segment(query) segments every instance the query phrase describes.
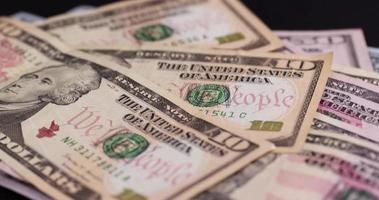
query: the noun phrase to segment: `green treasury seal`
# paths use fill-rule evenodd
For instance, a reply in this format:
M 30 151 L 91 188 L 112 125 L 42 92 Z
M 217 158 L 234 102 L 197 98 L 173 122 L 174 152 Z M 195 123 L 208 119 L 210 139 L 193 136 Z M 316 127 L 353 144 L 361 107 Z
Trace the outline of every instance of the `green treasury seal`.
M 168 38 L 172 35 L 173 35 L 174 31 L 173 29 L 165 25 L 161 24 L 153 24 L 155 25 L 150 25 L 139 28 L 135 33 L 134 36 L 137 40 L 144 41 L 152 42 L 162 40 Z
M 187 99 L 192 105 L 200 107 L 210 107 L 215 106 L 221 104 L 225 102 L 229 99 L 230 95 L 229 89 L 226 86 L 213 84 L 206 84 L 204 85 L 200 85 L 188 92 Z
M 120 159 L 129 158 L 133 158 L 140 154 L 141 153 L 146 150 L 149 145 L 149 142 L 143 137 L 137 134 L 131 133 L 123 133 L 119 134 L 116 134 L 106 139 L 103 145 L 103 150 L 105 154 L 111 158 Z

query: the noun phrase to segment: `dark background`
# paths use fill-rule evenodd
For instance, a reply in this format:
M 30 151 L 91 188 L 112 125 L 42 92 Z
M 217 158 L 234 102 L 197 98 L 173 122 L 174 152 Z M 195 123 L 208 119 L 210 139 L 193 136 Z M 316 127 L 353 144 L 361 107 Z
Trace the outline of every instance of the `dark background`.
M 286 29 L 290 30 L 303 29 L 323 29 L 346 28 L 362 28 L 365 33 L 368 45 L 373 46 L 379 46 L 379 0 L 362 0 L 358 1 L 346 0 L 331 0 L 327 1 L 321 0 L 241 0 L 253 11 L 272 29 Z M 26 11 L 47 17 L 64 12 L 75 6 L 80 4 L 101 5 L 114 1 L 108 0 L 26 0 L 3 0 L 0 10 L 1 15 L 8 15 L 21 10 Z
M 349 1 L 333 0 L 326 1 L 320 0 L 244 0 L 242 1 L 272 29 L 291 30 L 308 30 L 327 29 L 350 28 L 363 28 L 368 46 L 379 46 L 379 0 L 373 0 Z M 3 0 L 0 10 L 0 15 L 9 15 L 19 11 L 25 11 L 46 17 L 58 14 L 66 11 L 78 5 L 83 4 L 99 6 L 114 1 L 106 0 L 51 0 L 47 1 L 39 0 Z M 0 188 L 0 198 L 13 199 L 23 199 L 22 197 L 5 189 Z

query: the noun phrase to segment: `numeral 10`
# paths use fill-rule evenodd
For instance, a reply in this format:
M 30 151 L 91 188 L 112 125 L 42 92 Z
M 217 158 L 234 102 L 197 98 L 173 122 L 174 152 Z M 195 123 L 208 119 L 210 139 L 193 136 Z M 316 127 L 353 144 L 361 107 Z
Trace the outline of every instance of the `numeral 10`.
M 266 131 L 277 132 L 281 131 L 282 128 L 284 123 L 279 121 L 266 121 L 254 120 L 256 121 L 251 121 L 251 125 L 249 129 L 247 130 L 253 130 Z

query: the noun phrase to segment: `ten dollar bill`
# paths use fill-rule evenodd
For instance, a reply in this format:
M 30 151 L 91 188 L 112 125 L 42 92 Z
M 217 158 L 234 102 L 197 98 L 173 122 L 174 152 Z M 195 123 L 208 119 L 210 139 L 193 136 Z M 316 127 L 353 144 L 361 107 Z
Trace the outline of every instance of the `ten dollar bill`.
M 222 121 L 206 120 L 183 102 L 145 80 L 120 68 L 114 68 L 115 64 L 72 50 L 57 40 L 25 24 L 2 18 L 0 22 L 0 38 L 8 53 L 9 79 L 1 84 L 0 95 L 1 100 L 0 111 L 0 157 L 28 181 L 44 192 L 56 199 L 115 199 L 132 198 L 147 199 L 188 198 L 236 170 L 271 149 L 271 144 L 236 135 L 238 129 L 228 126 Z
M 224 119 L 231 124 L 239 127 L 239 133 L 246 137 L 258 137 L 269 140 L 275 144 L 279 151 L 296 151 L 300 149 L 310 126 L 330 71 L 331 54 L 312 57 L 274 54 L 262 54 L 241 52 L 210 51 L 155 48 L 136 49 L 119 47 L 109 48 L 100 47 L 96 50 L 88 50 L 98 57 L 113 61 L 130 73 L 141 75 L 186 101 L 195 108 L 200 110 L 209 117 L 217 119 Z
M 192 46 L 204 48 L 240 49 L 247 50 L 255 50 L 266 51 L 273 50 L 282 46 L 280 41 L 267 27 L 238 0 L 161 0 L 157 1 L 153 0 L 140 0 L 138 1 L 124 1 L 101 7 L 95 10 L 80 14 L 66 14 L 48 19 L 43 24 L 39 25 L 40 28 L 58 37 L 63 41 L 71 45 L 79 48 L 90 45 L 103 45 L 110 46 L 114 45 L 137 46 L 155 45 L 166 46 Z
M 334 56 L 333 65 L 339 65 L 352 67 L 365 69 L 366 70 L 373 71 L 374 69 L 371 64 L 368 52 L 368 48 L 362 30 L 358 29 L 341 29 L 341 30 L 311 31 L 275 31 L 275 34 L 279 36 L 282 41 L 290 43 L 295 46 L 303 50 L 294 52 L 296 53 L 317 54 L 329 52 L 333 52 Z
M 194 199 L 198 200 L 239 199 L 251 199 L 252 195 L 255 199 L 276 200 L 309 199 L 307 200 L 330 199 L 375 199 L 379 198 L 377 173 L 379 173 L 379 154 L 377 146 L 352 137 L 337 134 L 330 132 L 321 132 L 312 130 L 307 137 L 306 143 L 303 150 L 299 153 L 295 154 L 277 154 L 271 153 L 252 163 L 233 175 L 208 190 Z

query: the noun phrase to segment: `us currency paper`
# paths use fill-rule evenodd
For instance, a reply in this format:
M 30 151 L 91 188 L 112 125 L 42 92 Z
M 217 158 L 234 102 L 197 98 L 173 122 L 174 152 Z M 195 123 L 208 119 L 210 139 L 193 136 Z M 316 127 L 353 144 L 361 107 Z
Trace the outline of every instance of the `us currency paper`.
M 379 142 L 372 140 L 363 136 L 359 135 L 355 133 L 340 127 L 338 127 L 326 121 L 321 120 L 314 118 L 316 119 L 313 119 L 312 129 L 316 131 L 321 131 L 332 132 L 338 134 L 346 135 L 360 140 L 376 144 L 379 144 Z
M 44 17 L 31 13 L 23 11 L 21 11 L 15 13 L 10 16 L 11 18 L 27 22 L 32 23 L 34 23 L 39 21 L 43 21 L 44 19 Z
M 92 5 L 89 5 L 84 4 L 76 6 L 75 7 L 67 11 L 67 13 L 80 13 L 95 9 L 96 7 Z
M 373 66 L 374 67 L 374 71 L 379 73 L 379 49 L 375 47 L 369 47 L 368 49 L 370 58 Z
M 346 69 L 346 67 L 342 66 L 338 66 L 334 65 L 336 66 L 332 66 L 332 70 L 337 73 L 340 74 L 341 74 L 354 78 L 359 79 L 367 83 L 375 86 L 379 86 L 379 74 L 374 72 L 370 72 L 368 71 L 355 68 L 350 68 Z
M 30 199 L 37 200 L 47 200 L 51 199 L 51 198 L 47 196 L 36 188 L 30 183 L 22 177 L 13 169 L 5 163 L 2 161 L 0 161 L 0 186 L 6 188 L 15 192 Z
M 11 18 L 19 20 L 26 22 L 38 24 L 38 23 L 43 21 L 45 18 L 41 16 L 31 13 L 23 11 L 22 11 L 14 13 L 10 16 Z M 96 7 L 89 5 L 79 5 L 66 12 L 69 13 L 78 13 L 83 12 L 94 9 Z
M 57 40 L 42 32 L 23 23 L 1 18 L 0 23 L 0 42 L 6 46 L 2 48 L 7 54 L 3 57 L 8 68 L 3 68 L 5 77 L 0 84 L 0 158 L 36 187 L 55 199 L 151 199 L 188 198 L 227 176 L 271 149 L 272 145 L 257 139 L 253 141 L 238 134 L 237 129 L 223 121 L 208 120 L 183 102 L 142 78 L 121 68 L 117 68 L 114 64 L 83 53 L 72 50 Z
M 5 163 L 2 161 L 0 161 L 0 173 L 2 173 L 6 174 L 11 177 L 12 177 L 17 180 L 23 181 L 23 178 L 9 166 Z
M 379 128 L 379 79 L 379 75 L 375 73 L 369 73 L 362 70 L 354 69 L 348 69 L 340 67 L 332 70 L 335 70 L 328 80 L 325 91 L 321 99 L 316 116 L 317 119 L 339 128 L 352 135 L 377 143 L 379 142 L 379 138 L 378 134 Z
M 348 199 L 379 199 L 379 180 L 377 176 L 379 172 L 379 152 L 377 146 L 354 138 L 329 132 L 315 132 L 311 131 L 307 138 L 304 150 L 296 154 L 269 154 L 247 166 L 243 169 L 214 186 L 195 198 L 195 200 L 230 200 L 234 199 L 243 200 L 257 199 L 264 200 L 291 200 L 298 199 L 317 200 L 321 199 L 325 200 Z
M 111 60 L 121 68 L 125 68 L 129 73 L 139 74 L 152 81 L 189 103 L 192 107 L 201 111 L 210 118 L 223 119 L 241 128 L 237 131 L 246 137 L 253 136 L 268 139 L 278 147 L 277 151 L 297 151 L 301 148 L 315 113 L 316 108 L 324 89 L 325 83 L 330 71 L 331 54 L 311 57 L 303 56 L 272 54 L 264 54 L 236 52 L 189 50 L 161 49 L 147 48 L 141 49 L 116 47 L 110 48 L 92 47 L 86 51 L 100 58 Z
M 50 200 L 52 199 L 39 191 L 33 186 L 28 183 L 22 181 L 14 178 L 14 177 L 8 175 L 8 174 L 0 172 L 0 186 L 6 188 L 15 192 L 23 196 L 33 200 Z
M 238 0 L 162 0 L 158 1 L 152 0 L 141 0 L 137 1 L 124 1 L 105 6 L 82 14 L 66 14 L 48 19 L 39 27 L 71 45 L 79 48 L 90 45 L 102 45 L 149 46 L 153 45 L 166 46 L 194 46 L 204 48 L 237 49 L 267 51 L 276 49 L 282 46 L 280 40 L 253 14 Z
M 270 52 L 277 53 L 294 54 L 306 54 L 301 48 L 293 44 L 288 41 L 282 41 L 283 43 L 283 47 L 280 48 L 272 51 Z
M 289 42 L 303 50 L 295 53 L 299 53 L 318 54 L 328 52 L 333 52 L 334 54 L 333 65 L 348 66 L 359 68 L 371 71 L 375 70 L 374 69 L 371 63 L 370 58 L 368 54 L 368 49 L 362 30 L 358 29 L 344 29 L 340 30 L 336 30 L 318 31 L 314 30 L 310 31 L 275 31 L 275 34 L 278 35 L 281 40 Z

